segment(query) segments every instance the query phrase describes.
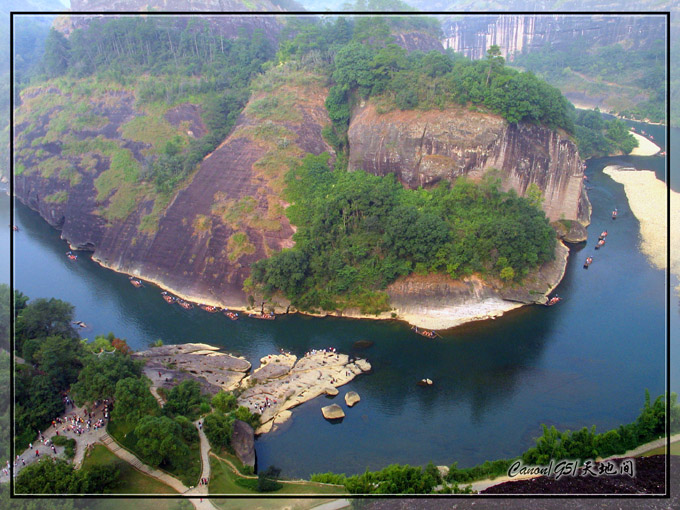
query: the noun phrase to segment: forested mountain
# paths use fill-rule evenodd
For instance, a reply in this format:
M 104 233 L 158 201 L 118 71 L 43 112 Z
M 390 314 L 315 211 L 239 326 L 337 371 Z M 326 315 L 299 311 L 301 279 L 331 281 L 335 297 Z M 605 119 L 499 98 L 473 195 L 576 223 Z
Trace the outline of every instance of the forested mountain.
M 0 51 L 0 112 L 2 120 L 2 127 L 0 133 L 0 178 L 5 182 L 9 175 L 9 136 L 10 90 L 10 51 L 11 47 L 9 38 L 10 12 L 18 10 L 35 11 L 57 11 L 66 9 L 64 5 L 57 0 L 27 0 L 17 4 L 3 3 L 0 9 L 0 40 L 2 44 Z M 15 88 L 20 88 L 21 84 L 25 83 L 41 59 L 44 48 L 44 43 L 54 16 L 42 16 L 20 17 L 16 16 L 15 21 L 14 59 L 15 67 Z
M 589 152 L 630 150 L 626 134 L 616 123 L 601 125 L 579 117 L 558 90 L 533 75 L 507 67 L 499 47 L 491 47 L 483 60 L 472 61 L 440 46 L 440 21 L 423 16 L 357 17 L 247 17 L 248 24 L 234 30 L 244 16 L 64 17 L 48 35 L 45 53 L 16 109 L 16 195 L 56 227 L 74 248 L 91 250 L 102 265 L 146 278 L 199 301 L 234 306 L 253 305 L 254 296 L 308 310 L 380 312 L 391 308 L 388 287 L 408 275 L 435 275 L 448 281 L 475 276 L 495 297 L 511 288 L 514 301 L 534 302 L 553 286 L 535 272 L 555 257 L 555 234 L 546 217 L 588 222 L 587 199 L 583 193 L 582 166 L 574 140 L 589 138 Z M 374 2 L 384 7 L 406 10 L 401 2 Z M 561 273 L 554 267 L 550 279 Z

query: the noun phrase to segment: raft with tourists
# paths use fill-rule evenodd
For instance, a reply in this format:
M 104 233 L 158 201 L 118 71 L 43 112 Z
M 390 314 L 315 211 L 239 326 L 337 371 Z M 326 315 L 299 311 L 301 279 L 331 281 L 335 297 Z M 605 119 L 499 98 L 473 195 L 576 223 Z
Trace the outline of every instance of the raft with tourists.
M 417 385 L 422 386 L 431 386 L 433 385 L 433 381 L 430 379 L 428 378 L 424 378 L 417 382 Z
M 562 300 L 562 298 L 558 296 L 554 296 L 548 300 L 544 305 L 549 307 L 554 305 L 558 303 Z
M 237 320 L 238 320 L 239 317 L 238 313 L 227 310 L 224 310 L 223 313 L 224 315 L 234 321 Z
M 197 306 L 203 310 L 210 313 L 215 313 L 219 311 L 219 308 L 216 307 L 211 305 L 204 304 L 200 304 Z
M 182 299 L 177 298 L 176 301 L 181 307 L 187 310 L 189 310 L 193 309 L 194 305 L 191 303 Z
M 77 255 L 70 251 L 66 253 L 66 254 L 69 259 L 74 261 L 77 260 Z
M 130 278 L 129 276 L 129 280 L 132 285 L 137 288 L 141 288 L 143 285 L 142 281 L 139 279 L 131 276 Z
M 250 313 L 248 316 L 251 318 L 263 320 L 273 320 L 276 318 L 275 314 L 270 312 L 271 313 Z
M 593 262 L 593 258 L 589 256 L 586 259 L 583 267 L 585 268 L 583 269 L 588 269 L 589 265 Z
M 437 332 L 433 330 L 421 329 L 416 326 L 412 326 L 411 330 L 418 334 L 427 338 L 433 339 L 439 337 L 438 333 Z
M 167 303 L 172 304 L 176 302 L 176 298 L 168 293 L 167 291 L 162 291 L 161 294 L 163 298 Z

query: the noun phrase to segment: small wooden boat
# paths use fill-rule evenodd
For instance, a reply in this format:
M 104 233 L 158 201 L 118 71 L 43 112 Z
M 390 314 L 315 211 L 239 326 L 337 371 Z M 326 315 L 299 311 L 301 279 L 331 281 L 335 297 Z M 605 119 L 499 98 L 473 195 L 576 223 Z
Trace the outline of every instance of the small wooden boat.
M 162 291 L 161 294 L 163 298 L 167 303 L 172 304 L 176 302 L 176 298 L 168 293 L 167 291 Z
M 132 285 L 137 288 L 139 288 L 143 286 L 143 284 L 141 280 L 133 277 L 129 277 L 129 280 Z
M 589 265 L 591 264 L 593 260 L 592 257 L 587 257 L 583 267 L 585 268 L 583 269 L 588 269 Z
M 272 313 L 262 313 L 256 314 L 253 313 L 249 314 L 249 317 L 257 319 L 266 320 L 273 320 L 277 317 Z
M 227 310 L 224 310 L 223 312 L 225 316 L 226 316 L 232 320 L 238 320 L 239 316 L 238 317 L 238 313 Z
M 199 308 L 210 313 L 214 313 L 219 311 L 219 308 L 215 307 L 215 306 L 203 304 L 198 304 Z
M 545 303 L 545 306 L 552 306 L 558 303 L 562 300 L 562 298 L 557 296 L 555 296 L 551 298 Z
M 600 238 L 595 247 L 596 251 L 597 250 L 605 245 L 605 240 L 604 238 Z
M 432 380 L 428 378 L 425 378 L 418 381 L 417 385 L 422 386 L 429 386 L 433 385 L 433 381 Z
M 612 212 L 612 219 L 615 220 L 617 216 L 618 212 L 617 209 L 614 209 Z
M 77 260 L 77 255 L 72 253 L 71 251 L 70 251 L 66 253 L 67 257 L 71 260 Z
M 193 304 L 182 299 L 177 298 L 176 301 L 181 307 L 187 310 L 193 309 Z
M 427 338 L 431 338 L 432 339 L 438 337 L 438 334 L 434 331 L 432 330 L 420 329 L 416 326 L 413 326 L 411 329 L 416 333 Z

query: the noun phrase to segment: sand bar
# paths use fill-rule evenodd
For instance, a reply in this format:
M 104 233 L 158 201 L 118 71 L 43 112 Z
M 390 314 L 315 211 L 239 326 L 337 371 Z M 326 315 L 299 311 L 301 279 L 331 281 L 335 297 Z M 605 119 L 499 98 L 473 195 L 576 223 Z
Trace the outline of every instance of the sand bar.
M 654 172 L 649 170 L 623 170 L 617 166 L 608 166 L 602 171 L 617 182 L 623 184 L 626 195 L 632 212 L 640 222 L 641 244 L 640 248 L 642 252 L 654 266 L 660 269 L 666 269 L 667 237 L 667 188 L 665 183 L 657 179 Z M 677 239 L 680 234 L 680 194 L 671 190 L 671 238 Z M 680 251 L 676 249 L 671 249 L 671 271 L 676 275 L 680 275 Z
M 661 148 L 653 142 L 647 138 L 641 135 L 631 131 L 631 134 L 635 137 L 638 142 L 638 147 L 637 147 L 631 151 L 630 155 L 643 156 L 651 156 L 656 154 L 661 151 Z

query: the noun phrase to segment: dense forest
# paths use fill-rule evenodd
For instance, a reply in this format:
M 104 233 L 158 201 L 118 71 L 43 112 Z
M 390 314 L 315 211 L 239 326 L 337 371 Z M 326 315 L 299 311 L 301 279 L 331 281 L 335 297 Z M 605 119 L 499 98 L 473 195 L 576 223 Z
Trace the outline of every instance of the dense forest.
M 333 173 L 326 157 L 309 157 L 289 173 L 285 197 L 292 205 L 286 213 L 298 229 L 295 248 L 255 264 L 245 289 L 270 296 L 279 291 L 300 308 L 333 310 L 354 307 L 373 313 L 390 309 L 384 288 L 398 277 L 412 273 L 440 272 L 455 278 L 476 273 L 511 284 L 521 281 L 530 269 L 552 258 L 555 238 L 540 208 L 541 196 L 535 188 L 528 200 L 500 192 L 499 182 L 491 175 L 479 186 L 463 180 L 431 190 L 406 191 L 393 178 L 346 172 L 349 147 L 346 137 L 353 103 L 369 97 L 383 113 L 392 109 L 431 109 L 457 105 L 499 114 L 511 123 L 528 122 L 559 129 L 581 141 L 587 154 L 632 149 L 634 141 L 617 122 L 599 123 L 587 115 L 578 115 L 558 90 L 529 73 L 521 73 L 506 66 L 498 47 L 491 47 L 485 60 L 474 62 L 453 53 L 407 51 L 394 43 L 393 34 L 414 31 L 438 34 L 438 21 L 425 17 L 380 17 L 288 18 L 277 52 L 258 30 L 229 40 L 206 20 L 186 17 L 170 18 L 151 16 L 93 20 L 86 28 L 75 30 L 68 39 L 54 29 L 47 36 L 45 55 L 32 80 L 59 89 L 60 95 L 45 90 L 35 99 L 29 99 L 17 121 L 27 126 L 17 138 L 16 174 L 39 171 L 44 178 L 57 174 L 73 186 L 82 180 L 68 158 L 81 158 L 80 166 L 92 172 L 99 161 L 86 154 L 109 159 L 109 168 L 93 180 L 102 214 L 108 221 L 124 220 L 142 200 L 154 202 L 153 211 L 141 220 L 139 231 L 154 233 L 164 207 L 206 154 L 215 149 L 230 132 L 247 101 L 254 78 L 266 69 L 309 70 L 326 78 L 329 92 L 325 102 L 332 123 L 321 132 L 336 151 Z M 152 145 L 140 162 L 120 140 L 88 137 L 87 130 L 99 127 L 108 121 L 87 111 L 90 100 L 111 101 L 102 90 L 133 89 L 137 106 L 147 114 L 121 126 L 124 137 Z M 156 122 L 171 106 L 188 102 L 199 105 L 208 133 L 198 139 L 186 136 Z M 68 198 L 68 190 L 45 197 L 47 202 L 64 203 Z M 49 124 L 43 137 L 31 135 L 47 115 Z M 60 146 L 60 155 L 51 157 L 43 148 L 56 141 Z M 56 116 L 51 109 L 59 103 L 63 110 Z
M 286 213 L 298 230 L 294 237 L 295 247 L 254 263 L 246 288 L 254 287 L 268 295 L 280 290 L 297 308 L 334 310 L 353 306 L 361 308 L 364 313 L 375 313 L 389 309 L 387 296 L 379 291 L 400 276 L 412 273 L 443 272 L 454 278 L 478 272 L 510 282 L 521 279 L 532 267 L 552 259 L 556 238 L 540 207 L 540 192 L 533 190 L 529 199 L 518 197 L 514 191 L 506 193 L 500 191 L 500 181 L 491 171 L 482 183 L 476 184 L 461 178 L 452 186 L 445 182 L 433 190 L 407 190 L 391 176 L 379 177 L 360 171 L 330 170 L 327 153 L 320 156 L 307 155 L 301 165 L 287 176 L 286 198 L 292 203 Z

